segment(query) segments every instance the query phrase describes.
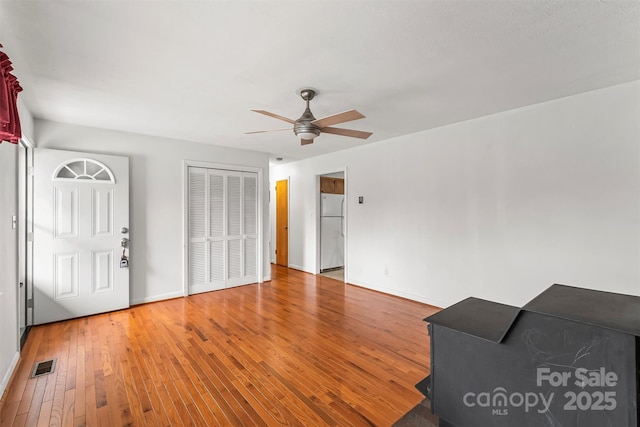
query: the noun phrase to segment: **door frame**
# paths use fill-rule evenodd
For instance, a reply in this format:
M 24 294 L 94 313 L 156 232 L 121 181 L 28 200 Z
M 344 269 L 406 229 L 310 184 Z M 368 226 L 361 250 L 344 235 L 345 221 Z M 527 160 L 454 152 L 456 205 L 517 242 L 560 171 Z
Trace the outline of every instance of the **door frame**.
M 315 180 L 316 220 L 316 265 L 314 270 L 314 274 L 320 274 L 321 270 L 321 202 L 320 177 L 323 176 L 343 172 L 345 181 L 344 192 L 345 203 L 344 206 L 344 232 L 345 236 L 344 241 L 344 282 L 348 283 L 348 212 L 349 208 L 348 197 L 348 169 L 346 165 L 342 169 L 336 168 L 322 172 L 316 174 Z
M 24 136 L 19 140 L 18 169 L 19 178 L 17 182 L 18 188 L 18 279 L 18 317 L 24 315 L 25 329 L 20 334 L 20 317 L 18 321 L 18 336 L 20 340 L 20 350 L 24 345 L 30 330 L 34 323 L 33 292 L 33 270 L 34 266 L 33 251 L 33 204 L 34 200 L 33 189 L 33 162 L 35 145 Z M 19 296 L 24 291 L 24 302 Z M 24 283 L 20 288 L 19 283 Z
M 188 204 L 189 167 L 194 167 L 232 171 L 257 173 L 258 181 L 257 186 L 258 222 L 257 226 L 258 246 L 257 260 L 258 266 L 258 283 L 264 283 L 264 239 L 263 232 L 264 228 L 263 207 L 263 169 L 256 167 L 190 160 L 183 160 L 183 234 L 182 238 L 183 242 L 183 296 L 189 296 L 189 255 Z

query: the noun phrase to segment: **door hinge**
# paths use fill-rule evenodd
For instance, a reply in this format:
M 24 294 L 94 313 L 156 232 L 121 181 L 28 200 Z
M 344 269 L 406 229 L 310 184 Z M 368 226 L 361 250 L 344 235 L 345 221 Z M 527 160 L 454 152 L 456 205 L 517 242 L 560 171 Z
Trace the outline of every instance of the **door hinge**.
M 27 302 L 27 308 L 32 308 L 34 307 L 33 300 L 34 299 L 28 299 Z

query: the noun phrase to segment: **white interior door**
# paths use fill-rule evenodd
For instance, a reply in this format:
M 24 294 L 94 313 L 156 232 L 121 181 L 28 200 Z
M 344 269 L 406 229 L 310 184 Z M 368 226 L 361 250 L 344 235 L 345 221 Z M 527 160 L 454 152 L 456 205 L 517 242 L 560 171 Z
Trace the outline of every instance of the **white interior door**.
M 188 206 L 189 242 L 188 261 L 189 293 L 193 294 L 258 282 L 258 221 L 258 179 L 256 173 L 193 167 L 189 167 L 188 176 Z
M 39 324 L 116 310 L 129 307 L 129 267 L 121 268 L 121 258 L 123 251 L 120 239 L 129 238 L 129 173 L 128 158 L 124 157 L 44 149 L 34 149 L 34 323 Z M 130 252 L 127 246 L 126 255 Z

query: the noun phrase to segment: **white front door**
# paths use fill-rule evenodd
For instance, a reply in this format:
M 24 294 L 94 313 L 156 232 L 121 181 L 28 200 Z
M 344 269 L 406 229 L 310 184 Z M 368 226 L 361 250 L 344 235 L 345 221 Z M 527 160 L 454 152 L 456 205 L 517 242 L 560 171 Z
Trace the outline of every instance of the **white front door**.
M 127 157 L 44 149 L 34 149 L 34 323 L 39 324 L 116 310 L 129 307 L 129 267 L 120 268 L 123 253 L 122 238 L 129 239 L 129 163 Z M 126 254 L 128 259 L 129 250 L 127 241 Z

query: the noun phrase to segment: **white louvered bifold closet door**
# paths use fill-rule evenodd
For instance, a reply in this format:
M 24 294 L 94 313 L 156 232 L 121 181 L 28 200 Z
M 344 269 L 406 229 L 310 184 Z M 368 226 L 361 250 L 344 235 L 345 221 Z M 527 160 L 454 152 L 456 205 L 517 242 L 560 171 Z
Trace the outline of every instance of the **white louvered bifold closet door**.
M 189 294 L 215 290 L 257 282 L 258 214 L 257 186 L 258 182 L 256 173 L 189 167 L 188 181 L 189 267 Z

